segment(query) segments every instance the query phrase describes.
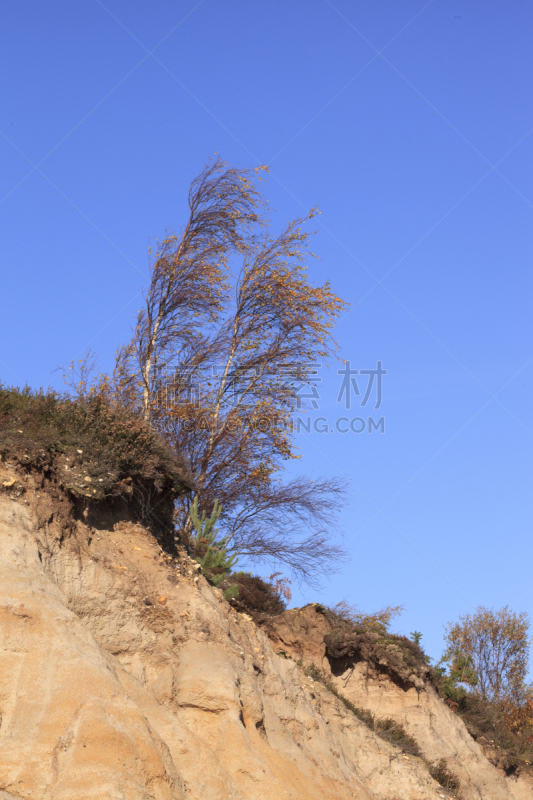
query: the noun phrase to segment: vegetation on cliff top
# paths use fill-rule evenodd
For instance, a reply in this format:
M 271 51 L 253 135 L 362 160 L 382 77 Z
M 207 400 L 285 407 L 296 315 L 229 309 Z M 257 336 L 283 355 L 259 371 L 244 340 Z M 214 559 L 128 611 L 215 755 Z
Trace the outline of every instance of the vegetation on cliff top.
M 50 390 L 21 389 L 0 385 L 0 454 L 17 461 L 26 468 L 53 469 L 60 477 L 60 482 L 72 497 L 94 502 L 120 496 L 124 497 L 138 509 L 143 518 L 150 517 L 156 505 L 166 527 L 172 524 L 172 508 L 175 496 L 193 488 L 182 466 L 156 431 L 139 416 L 118 404 L 110 404 L 101 396 L 73 397 Z M 170 500 L 171 508 L 168 520 L 168 504 L 163 498 Z

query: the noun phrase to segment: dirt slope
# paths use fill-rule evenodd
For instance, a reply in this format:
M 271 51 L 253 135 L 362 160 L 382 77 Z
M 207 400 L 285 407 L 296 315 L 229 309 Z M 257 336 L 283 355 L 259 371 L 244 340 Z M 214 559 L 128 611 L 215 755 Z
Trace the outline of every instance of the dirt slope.
M 278 656 L 266 635 L 250 618 L 231 609 L 219 592 L 208 585 L 185 555 L 175 559 L 165 558 L 155 538 L 125 515 L 93 514 L 74 520 L 68 497 L 53 482 L 46 486 L 38 475 L 28 475 L 6 461 L 0 465 L 0 800 L 149 800 L 342 800 L 347 799 L 436 800 L 446 796 L 419 759 L 406 757 L 372 733 L 327 690 L 306 678 L 293 660 Z M 477 753 L 479 798 L 511 798 L 503 778 Z M 457 748 L 467 746 L 457 738 Z
M 533 776 L 531 770 L 520 775 L 506 773 L 489 762 L 482 749 L 469 734 L 462 720 L 444 703 L 428 680 L 406 669 L 394 671 L 390 667 L 390 659 L 372 660 L 358 656 L 342 656 L 342 648 L 327 648 L 327 643 L 331 641 L 331 625 L 320 606 L 312 604 L 302 609 L 293 609 L 264 623 L 263 628 L 267 632 L 275 650 L 283 651 L 306 664 L 315 664 L 321 669 L 337 690 L 356 706 L 370 711 L 379 717 L 392 719 L 401 724 L 416 741 L 426 758 L 432 761 L 445 760 L 451 773 L 459 779 L 463 800 L 505 800 L 510 797 L 522 800 L 533 798 Z

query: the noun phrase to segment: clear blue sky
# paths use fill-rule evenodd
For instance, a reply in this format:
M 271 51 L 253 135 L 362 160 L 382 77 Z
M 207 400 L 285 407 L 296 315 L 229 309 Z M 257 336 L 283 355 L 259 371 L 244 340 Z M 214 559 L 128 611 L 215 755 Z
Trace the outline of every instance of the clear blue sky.
M 0 207 L 2 254 L 0 381 L 60 386 L 53 369 L 93 347 L 104 369 L 111 367 L 115 348 L 127 339 L 146 283 L 149 240 L 183 224 L 187 185 L 215 150 L 233 165 L 271 164 L 266 193 L 274 208 L 275 229 L 318 202 L 321 209 L 310 274 L 319 283 L 328 277 L 334 289 L 353 305 L 336 328 L 343 355 L 356 369 L 385 368 L 382 407 L 374 413 L 375 394 L 364 409 L 354 397 L 349 414 L 336 401 L 340 382 L 336 365 L 322 371 L 319 416 L 385 416 L 385 433 L 299 435 L 306 469 L 313 474 L 347 475 L 354 493 L 341 521 L 351 558 L 320 595 L 296 593 L 295 601 L 347 599 L 370 611 L 387 603 L 407 606 L 397 626 L 403 633 L 418 629 L 431 656 L 441 653 L 443 624 L 481 604 L 533 612 L 532 526 L 533 362 L 531 327 L 533 171 L 532 40 L 533 6 L 524 0 L 347 1 L 303 0 L 104 1 L 3 2 Z

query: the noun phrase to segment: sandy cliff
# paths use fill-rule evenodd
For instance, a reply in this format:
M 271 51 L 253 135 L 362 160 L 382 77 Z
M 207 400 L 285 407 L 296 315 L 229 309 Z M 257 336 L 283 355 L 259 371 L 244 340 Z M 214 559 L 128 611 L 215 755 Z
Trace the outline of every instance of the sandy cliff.
M 370 711 L 378 717 L 389 718 L 401 724 L 409 735 L 415 739 L 426 759 L 433 761 L 444 759 L 451 773 L 460 780 L 463 800 L 497 800 L 533 798 L 533 782 L 531 771 L 507 774 L 499 765 L 496 751 L 492 763 L 488 761 L 481 746 L 470 736 L 461 719 L 443 702 L 430 682 L 414 672 L 390 669 L 391 659 L 370 658 L 368 652 L 363 659 L 361 652 L 350 655 L 350 646 L 332 646 L 335 636 L 330 633 L 332 626 L 319 605 L 313 604 L 301 609 L 290 610 L 264 624 L 274 649 L 283 651 L 306 664 L 315 664 L 322 670 L 326 678 L 339 692 L 356 706 Z
M 266 633 L 246 615 L 237 613 L 199 574 L 187 556 L 167 558 L 153 536 L 123 513 L 75 514 L 59 483 L 25 471 L 6 460 L 0 466 L 0 800 L 119 800 L 342 800 L 347 799 L 430 800 L 450 796 L 430 776 L 422 759 L 407 757 L 367 729 L 329 690 L 307 678 L 293 659 L 277 656 L 279 648 L 331 670 L 323 645 L 323 621 L 312 607 L 286 613 Z M 359 663 L 331 676 L 353 701 L 402 720 L 432 760 L 441 754 L 456 764 L 465 785 L 465 799 L 503 800 L 533 796 L 522 778 L 514 787 L 485 758 L 462 725 L 431 690 L 401 687 L 379 671 L 371 675 Z

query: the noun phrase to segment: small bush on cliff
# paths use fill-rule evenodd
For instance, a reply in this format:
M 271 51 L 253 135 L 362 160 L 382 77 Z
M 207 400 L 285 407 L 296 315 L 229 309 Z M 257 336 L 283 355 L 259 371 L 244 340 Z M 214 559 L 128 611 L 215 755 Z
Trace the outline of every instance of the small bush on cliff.
M 437 666 L 436 671 L 441 679 L 439 687 L 446 698 L 451 701 L 460 704 L 466 697 L 467 687 L 471 688 L 477 686 L 478 682 L 478 677 L 473 668 L 472 656 L 462 654 L 458 651 L 445 654 Z M 446 664 L 448 667 L 448 672 L 446 672 Z
M 226 599 L 232 599 L 237 608 L 248 611 L 255 615 L 275 616 L 282 613 L 286 608 L 286 602 L 280 582 L 269 582 L 248 572 L 241 571 L 232 574 L 221 583 Z M 272 578 L 276 578 L 276 574 Z
M 451 790 L 456 794 L 460 792 L 460 783 L 456 777 L 449 771 L 445 758 L 441 758 L 438 762 L 430 763 L 427 762 L 428 770 L 432 778 L 438 782 L 442 787 Z

